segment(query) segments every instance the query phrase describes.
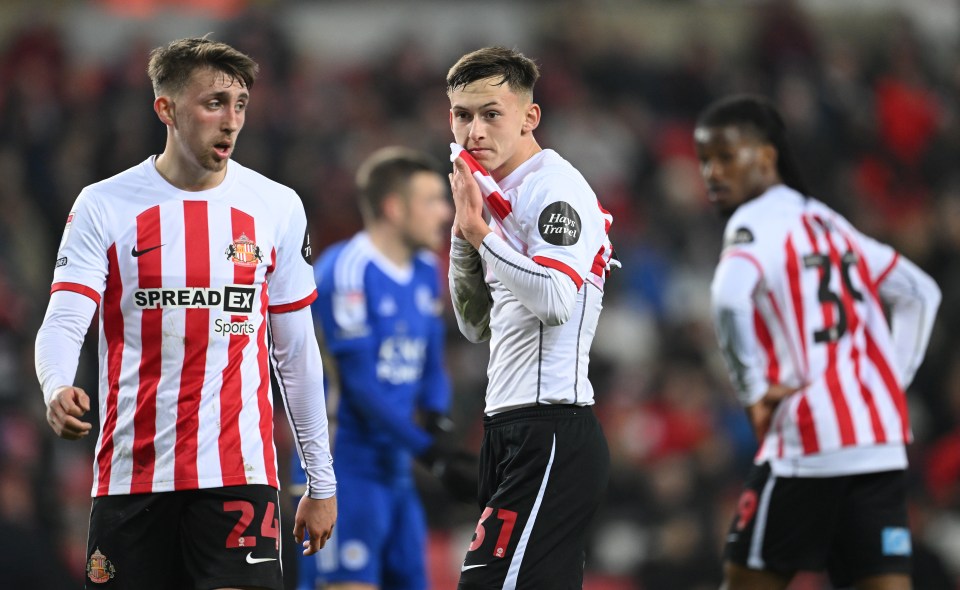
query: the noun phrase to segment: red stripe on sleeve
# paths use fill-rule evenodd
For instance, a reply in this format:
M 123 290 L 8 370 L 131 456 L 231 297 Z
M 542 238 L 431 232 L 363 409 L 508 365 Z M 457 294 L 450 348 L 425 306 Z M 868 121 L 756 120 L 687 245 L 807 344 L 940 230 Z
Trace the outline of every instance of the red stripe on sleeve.
M 141 356 L 139 370 L 139 381 L 134 419 L 134 437 L 132 453 L 133 472 L 131 478 L 131 493 L 149 493 L 153 491 L 153 480 L 155 467 L 156 405 L 157 389 L 161 373 L 162 356 L 161 352 L 163 308 L 142 310 L 141 321 Z M 162 288 L 162 248 L 156 247 L 162 244 L 160 213 L 160 206 L 154 206 L 137 216 L 137 249 L 146 251 L 137 258 L 139 288 Z
M 193 489 L 199 486 L 197 461 L 198 451 L 199 417 L 202 387 L 205 379 L 207 354 L 210 328 L 210 308 L 189 308 L 185 310 L 185 334 L 184 353 L 178 397 L 176 424 L 176 447 L 174 471 L 175 489 Z M 208 216 L 208 203 L 204 201 L 184 201 L 183 206 L 185 245 L 185 283 L 187 287 L 210 287 L 210 244 Z
M 316 299 L 318 295 L 316 289 L 310 295 L 300 300 L 286 304 L 271 306 L 268 307 L 269 312 L 274 314 L 285 313 L 298 310 L 308 306 Z
M 540 256 L 535 256 L 531 259 L 536 263 L 546 267 L 561 271 L 572 279 L 576 285 L 578 292 L 584 282 L 582 277 L 571 267 L 563 263 L 556 260 Z
M 117 250 L 115 243 L 107 250 L 108 270 L 102 308 L 104 338 L 107 346 L 106 364 L 108 388 L 106 392 L 106 399 L 102 402 L 105 408 L 101 436 L 101 440 L 96 459 L 97 481 L 96 495 L 101 496 L 109 494 L 114 446 L 114 438 L 117 424 L 119 379 L 121 369 L 124 346 L 124 319 L 121 307 L 121 301 L 123 294 L 123 285 L 120 277 Z
M 94 301 L 98 305 L 100 304 L 101 296 L 95 290 L 81 284 L 69 282 L 59 282 L 53 284 L 51 288 L 51 294 L 60 291 L 68 291 L 77 293 L 88 297 Z
M 721 260 L 730 257 L 737 257 L 742 258 L 750 262 L 757 270 L 761 278 L 764 276 L 763 268 L 759 261 L 751 254 L 742 250 L 733 250 L 725 253 L 721 256 Z
M 875 286 L 879 286 L 886 278 L 895 267 L 900 257 L 899 252 L 895 251 L 894 256 L 887 268 L 879 275 L 877 279 L 874 283 Z

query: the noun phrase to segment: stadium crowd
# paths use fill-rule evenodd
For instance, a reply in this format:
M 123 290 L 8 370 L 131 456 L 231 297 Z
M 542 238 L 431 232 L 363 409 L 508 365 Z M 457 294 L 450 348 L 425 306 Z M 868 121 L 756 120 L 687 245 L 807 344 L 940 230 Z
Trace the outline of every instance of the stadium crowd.
M 578 4 L 557 12 L 513 45 L 538 61 L 545 75 L 534 96 L 549 114 L 537 134 L 545 148 L 554 145 L 581 170 L 615 220 L 610 233 L 623 267 L 610 278 L 591 368 L 599 415 L 610 443 L 614 468 L 607 499 L 592 531 L 586 588 L 596 590 L 702 589 L 718 587 L 722 541 L 756 445 L 717 353 L 709 312 L 709 283 L 720 249 L 722 222 L 706 202 L 692 143 L 693 118 L 707 102 L 732 91 L 752 91 L 772 97 L 785 115 L 801 166 L 813 191 L 867 232 L 895 246 L 939 281 L 944 301 L 926 360 L 908 394 L 914 427 L 910 474 L 917 589 L 960 589 L 960 346 L 960 310 L 960 225 L 960 60 L 925 36 L 910 19 L 892 13 L 858 35 L 839 33 L 794 2 L 742 4 L 742 42 L 733 49 L 693 33 L 666 58 L 620 30 L 606 30 Z M 163 142 L 164 131 L 149 106 L 154 98 L 144 67 L 148 50 L 163 41 L 141 36 L 119 47 L 111 59 L 77 61 L 58 22 L 25 20 L 0 38 L 0 429 L 0 587 L 70 589 L 80 585 L 90 498 L 92 438 L 79 445 L 56 440 L 47 429 L 33 366 L 33 342 L 47 301 L 55 254 L 68 210 L 82 187 L 140 162 Z M 214 36 L 250 53 L 262 66 L 235 159 L 297 190 L 310 220 L 314 251 L 353 234 L 361 225 L 352 192 L 356 164 L 378 147 L 399 144 L 424 149 L 445 160 L 450 139 L 444 83 L 445 67 L 459 51 L 440 57 L 409 36 L 398 36 L 370 59 L 338 61 L 337 55 L 315 55 L 293 43 L 277 16 L 282 2 L 268 11 L 251 7 L 217 29 Z M 437 483 L 424 476 L 421 488 L 428 500 L 434 585 L 445 589 L 475 523 L 476 508 L 447 501 Z M 486 354 L 460 337 L 448 308 L 448 363 L 456 398 L 453 417 L 472 447 L 479 447 Z M 96 389 L 96 349 L 87 342 L 77 381 L 92 394 Z M 822 578 L 810 575 L 793 586 L 810 590 L 824 587 Z M 282 452 L 291 453 L 281 415 L 278 430 Z

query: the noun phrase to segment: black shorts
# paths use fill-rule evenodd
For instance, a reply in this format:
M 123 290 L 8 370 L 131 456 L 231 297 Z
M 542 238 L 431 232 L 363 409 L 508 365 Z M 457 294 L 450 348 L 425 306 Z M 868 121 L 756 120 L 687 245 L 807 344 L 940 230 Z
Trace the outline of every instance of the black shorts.
M 281 590 L 283 586 L 280 558 L 280 543 L 278 490 L 266 485 L 244 485 L 195 490 L 97 497 L 93 501 L 88 542 L 85 587 L 91 589 L 167 590 L 171 589 L 198 590 L 236 586 L 253 586 Z
M 581 588 L 588 526 L 601 501 L 608 482 L 610 460 L 606 439 L 591 408 L 574 406 L 542 406 L 509 411 L 484 419 L 484 435 L 480 457 L 479 500 L 482 514 L 461 570 L 459 590 L 515 589 L 520 590 L 564 590 Z
M 752 569 L 767 570 L 790 576 L 799 571 L 827 571 L 835 586 L 846 587 L 865 577 L 893 573 L 911 574 L 911 538 L 908 525 L 905 471 L 894 471 L 822 478 L 775 477 L 767 464 L 753 467 L 749 475 L 728 535 L 725 550 L 725 559 Z

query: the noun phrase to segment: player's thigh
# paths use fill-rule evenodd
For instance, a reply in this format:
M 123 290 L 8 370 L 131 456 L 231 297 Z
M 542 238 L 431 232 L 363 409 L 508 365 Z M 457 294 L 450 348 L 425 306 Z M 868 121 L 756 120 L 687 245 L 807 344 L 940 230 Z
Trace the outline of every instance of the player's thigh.
M 372 479 L 341 472 L 338 476 L 338 519 L 332 535 L 325 546 L 315 556 L 318 580 L 326 584 L 349 582 L 355 582 L 379 585 L 383 565 L 382 558 L 383 547 L 390 541 L 391 501 L 392 490 L 388 484 Z
M 427 586 L 426 561 L 426 521 L 421 503 L 415 488 L 411 485 L 400 488 L 395 491 L 390 532 L 383 549 L 383 564 L 381 590 L 424 590 Z
M 553 588 L 557 590 L 578 587 L 583 568 L 584 548 L 588 525 L 600 502 L 607 483 L 609 468 L 609 452 L 599 424 L 589 410 L 579 410 L 574 416 L 546 421 L 533 419 L 491 430 L 487 442 L 493 450 L 499 449 L 499 460 L 490 463 L 504 466 L 497 477 L 499 485 L 484 507 L 461 570 L 460 589 L 500 587 L 505 581 L 519 588 Z
M 185 564 L 197 588 L 213 588 L 250 587 L 282 590 L 283 584 L 280 557 L 280 516 L 279 495 L 277 489 L 264 485 L 242 485 L 191 491 L 184 507 L 181 528 L 181 540 Z
M 553 463 L 540 488 L 540 503 L 532 528 L 529 521 L 525 527 L 530 533 L 520 580 L 538 580 L 543 583 L 556 584 L 550 576 L 555 572 L 571 571 L 563 579 L 582 574 L 587 538 L 592 520 L 605 494 L 609 477 L 609 451 L 598 421 L 589 413 L 585 415 L 557 421 L 554 438 Z M 529 576 L 529 570 L 538 566 L 543 574 L 535 578 Z
M 772 474 L 767 464 L 753 468 L 748 476 L 726 539 L 725 561 L 754 570 L 768 571 L 789 577 L 799 570 L 824 570 L 836 530 L 844 483 L 843 478 L 781 478 Z
M 912 545 L 907 512 L 907 486 L 905 471 L 886 472 L 852 476 L 844 498 L 837 535 L 828 569 L 834 584 L 846 586 L 867 578 L 882 576 L 893 576 L 888 580 L 874 580 L 874 586 L 878 588 L 896 587 L 898 576 L 909 576 L 912 566 Z
M 181 559 L 179 536 L 180 511 L 179 496 L 176 492 L 163 493 L 105 496 L 93 499 L 88 540 L 85 584 L 87 588 L 108 588 L 118 590 L 160 590 L 183 586 L 185 573 Z

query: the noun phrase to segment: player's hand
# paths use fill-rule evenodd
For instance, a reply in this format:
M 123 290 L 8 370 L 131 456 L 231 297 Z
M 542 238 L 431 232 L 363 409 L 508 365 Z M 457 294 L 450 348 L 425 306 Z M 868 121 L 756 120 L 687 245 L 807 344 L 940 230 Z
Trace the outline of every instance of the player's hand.
M 76 440 L 88 435 L 92 428 L 92 424 L 79 419 L 90 409 L 90 399 L 83 389 L 71 386 L 63 386 L 56 390 L 47 406 L 46 417 L 48 422 L 53 430 L 59 437 L 69 440 Z
M 773 416 L 781 402 L 794 393 L 804 388 L 806 386 L 789 386 L 781 384 L 772 384 L 760 400 L 746 409 L 747 415 L 758 441 L 762 441 L 769 430 Z
M 305 495 L 301 498 L 296 513 L 294 531 L 295 540 L 303 546 L 303 555 L 308 556 L 314 554 L 324 546 L 332 534 L 337 515 L 337 505 L 335 496 L 325 499 L 313 499 Z M 303 536 L 306 530 L 307 536 Z
M 470 171 L 468 166 L 460 157 L 453 162 L 453 171 L 449 176 L 450 185 L 455 207 L 455 235 L 459 231 L 463 238 L 468 240 L 475 248 L 479 248 L 484 237 L 491 231 L 487 222 L 484 217 L 483 199 L 479 186 Z
M 460 227 L 457 215 L 455 212 L 452 227 L 452 235 L 457 238 L 461 239 L 465 239 L 462 231 Z

